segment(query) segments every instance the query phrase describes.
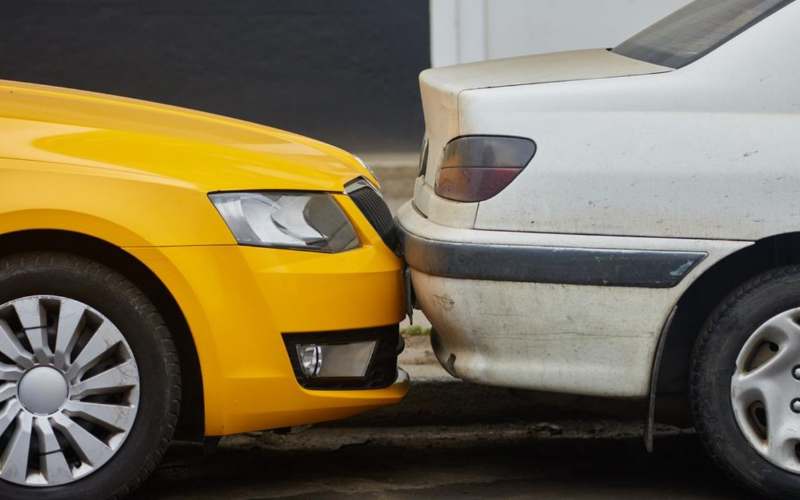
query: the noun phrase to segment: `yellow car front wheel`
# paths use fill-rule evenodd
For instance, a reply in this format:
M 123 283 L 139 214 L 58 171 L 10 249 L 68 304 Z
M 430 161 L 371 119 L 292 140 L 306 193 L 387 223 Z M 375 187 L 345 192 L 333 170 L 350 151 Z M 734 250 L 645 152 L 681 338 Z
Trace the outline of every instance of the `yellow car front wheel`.
M 154 469 L 172 437 L 180 404 L 180 374 L 175 348 L 163 320 L 147 297 L 123 277 L 108 268 L 85 259 L 61 254 L 40 253 L 15 256 L 0 262 L 0 498 L 38 499 L 103 498 L 125 495 Z

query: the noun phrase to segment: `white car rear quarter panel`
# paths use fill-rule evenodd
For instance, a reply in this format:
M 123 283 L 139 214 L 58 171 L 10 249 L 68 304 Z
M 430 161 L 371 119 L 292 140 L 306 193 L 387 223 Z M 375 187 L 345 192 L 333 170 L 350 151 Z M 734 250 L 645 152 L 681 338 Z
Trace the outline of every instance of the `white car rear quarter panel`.
M 539 111 L 526 120 L 521 113 L 496 111 L 498 106 L 492 105 L 492 111 L 481 113 L 481 130 L 501 128 L 507 134 L 534 138 L 539 146 L 536 157 L 516 181 L 498 196 L 479 205 L 475 228 L 500 230 L 700 238 L 760 239 L 766 236 L 796 230 L 800 225 L 800 171 L 797 167 L 798 149 L 792 136 L 800 127 L 800 122 L 795 115 L 764 113 L 699 113 L 675 111 L 619 111 L 601 112 L 560 110 L 556 112 Z M 464 120 L 468 124 L 472 115 L 467 110 Z M 469 124 L 464 126 L 465 133 L 470 134 Z
M 460 135 L 491 134 L 524 136 L 537 142 L 538 152 L 524 172 L 499 195 L 479 205 L 475 228 L 499 230 L 713 239 L 755 240 L 800 229 L 800 141 L 796 140 L 800 124 L 800 99 L 797 94 L 800 59 L 794 56 L 800 36 L 795 24 L 800 16 L 800 4 L 793 4 L 695 63 L 673 72 L 614 78 L 471 90 L 460 93 Z

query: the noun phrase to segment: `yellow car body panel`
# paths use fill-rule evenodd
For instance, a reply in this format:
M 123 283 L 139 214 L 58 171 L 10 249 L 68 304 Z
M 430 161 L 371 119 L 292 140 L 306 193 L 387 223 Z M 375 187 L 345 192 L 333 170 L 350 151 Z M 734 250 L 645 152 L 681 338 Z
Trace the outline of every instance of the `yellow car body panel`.
M 35 230 L 57 230 L 89 236 L 119 247 L 145 265 L 173 295 L 191 330 L 202 374 L 206 436 L 313 423 L 342 417 L 401 400 L 409 386 L 403 380 L 383 390 L 306 390 L 297 382 L 281 334 L 359 329 L 395 325 L 403 318 L 402 264 L 343 190 L 346 184 L 361 176 L 378 183 L 358 159 L 335 147 L 280 130 L 190 110 L 105 95 L 0 80 L 0 236 Z M 339 254 L 239 246 L 208 197 L 209 192 L 238 190 L 295 190 L 331 192 L 356 229 L 362 246 Z
M 0 234 L 33 229 L 53 229 L 77 232 L 98 238 L 120 247 L 137 246 L 212 245 L 237 243 L 203 191 L 166 178 L 158 178 L 134 172 L 123 172 L 79 165 L 49 163 L 40 161 L 0 158 L 0 198 Z
M 80 91 L 0 80 L 0 157 L 99 167 L 105 170 L 112 168 L 120 174 L 129 173 L 152 176 L 171 183 L 180 182 L 200 190 L 310 189 L 324 191 L 337 191 L 356 174 L 378 182 L 353 156 L 335 147 L 295 134 L 251 123 L 201 112 L 137 100 Z

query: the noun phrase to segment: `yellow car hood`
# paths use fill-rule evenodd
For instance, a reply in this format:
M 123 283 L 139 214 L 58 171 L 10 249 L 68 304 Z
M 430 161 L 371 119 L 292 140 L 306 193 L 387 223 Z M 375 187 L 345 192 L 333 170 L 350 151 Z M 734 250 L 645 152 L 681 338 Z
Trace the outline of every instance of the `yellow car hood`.
M 97 167 L 97 173 L 147 175 L 190 184 L 203 191 L 271 189 L 341 191 L 344 184 L 356 177 L 363 176 L 377 182 L 355 157 L 335 147 L 285 131 L 207 113 L 126 98 L 39 85 L 0 80 L 0 157 Z

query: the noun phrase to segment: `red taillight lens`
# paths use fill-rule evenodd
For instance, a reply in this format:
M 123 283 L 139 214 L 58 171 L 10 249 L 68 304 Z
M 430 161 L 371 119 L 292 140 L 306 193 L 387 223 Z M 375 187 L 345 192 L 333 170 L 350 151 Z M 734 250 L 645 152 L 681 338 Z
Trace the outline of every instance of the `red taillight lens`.
M 460 202 L 477 202 L 486 200 L 496 195 L 508 186 L 531 161 L 536 152 L 536 144 L 530 139 L 500 136 L 465 136 L 453 140 L 446 146 L 442 163 L 437 176 L 435 190 L 438 196 Z

